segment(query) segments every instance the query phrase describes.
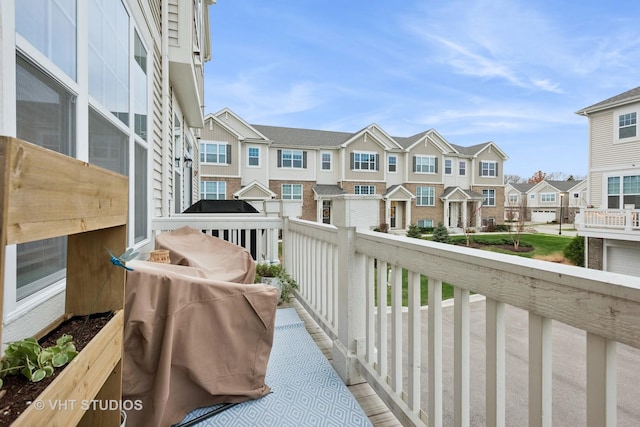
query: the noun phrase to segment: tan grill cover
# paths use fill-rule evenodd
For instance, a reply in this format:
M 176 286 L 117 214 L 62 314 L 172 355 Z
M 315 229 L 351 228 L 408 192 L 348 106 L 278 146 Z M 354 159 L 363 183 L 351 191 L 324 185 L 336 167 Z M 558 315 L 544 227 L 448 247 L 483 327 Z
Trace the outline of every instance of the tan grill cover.
M 207 272 L 209 277 L 217 280 L 240 283 L 253 283 L 255 276 L 256 267 L 251 255 L 246 249 L 213 236 L 206 235 L 202 231 L 186 226 L 169 232 L 162 233 L 156 237 L 155 243 L 156 249 L 169 249 L 171 264 L 184 265 L 197 267 Z
M 127 273 L 123 370 L 123 400 L 141 401 L 143 409 L 127 411 L 128 419 L 127 424 L 138 427 L 151 426 L 168 426 L 182 420 L 187 413 L 196 408 L 221 403 L 233 403 L 262 397 L 270 391 L 264 380 L 273 339 L 277 292 L 275 288 L 261 284 L 242 284 L 212 279 L 214 268 L 205 269 L 193 267 L 137 261 L 127 263 L 135 270 Z M 253 260 L 248 258 L 255 270 Z

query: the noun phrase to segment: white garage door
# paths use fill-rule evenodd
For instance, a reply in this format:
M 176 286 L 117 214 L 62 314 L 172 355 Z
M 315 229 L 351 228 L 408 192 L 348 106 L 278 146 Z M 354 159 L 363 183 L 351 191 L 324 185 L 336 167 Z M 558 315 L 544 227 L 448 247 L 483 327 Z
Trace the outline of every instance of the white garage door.
M 535 223 L 544 223 L 551 222 L 556 220 L 556 214 L 555 210 L 532 210 L 532 217 L 531 221 Z
M 609 246 L 607 248 L 607 259 L 606 270 L 608 271 L 630 275 L 640 276 L 640 248 L 621 247 Z

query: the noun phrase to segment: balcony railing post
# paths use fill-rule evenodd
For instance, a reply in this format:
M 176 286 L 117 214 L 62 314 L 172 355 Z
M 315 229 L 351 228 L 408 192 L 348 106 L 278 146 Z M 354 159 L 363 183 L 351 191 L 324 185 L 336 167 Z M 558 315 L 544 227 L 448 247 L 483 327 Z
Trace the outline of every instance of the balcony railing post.
M 357 369 L 357 355 L 364 353 L 366 330 L 366 286 L 365 282 L 366 268 L 366 257 L 356 252 L 356 228 L 370 229 L 379 224 L 379 196 L 363 196 L 345 195 L 336 197 L 332 201 L 332 222 L 338 229 L 338 258 L 337 267 L 338 271 L 337 308 L 338 339 L 334 341 L 333 350 L 333 366 L 346 384 L 357 384 L 365 381 Z

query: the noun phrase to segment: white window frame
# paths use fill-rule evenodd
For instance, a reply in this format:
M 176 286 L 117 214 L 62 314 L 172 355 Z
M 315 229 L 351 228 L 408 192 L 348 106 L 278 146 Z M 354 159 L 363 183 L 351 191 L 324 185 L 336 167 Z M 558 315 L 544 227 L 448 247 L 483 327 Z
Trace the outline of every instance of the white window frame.
M 436 156 L 422 155 L 415 155 L 415 173 L 420 174 L 436 174 Z
M 494 189 L 484 189 L 482 190 L 483 198 L 483 202 L 482 206 L 485 206 L 492 207 L 496 206 L 496 190 Z
M 398 170 L 397 163 L 398 157 L 395 155 L 389 155 L 388 160 L 388 167 L 387 169 L 389 173 L 397 173 L 397 168 Z M 393 171 L 392 169 L 393 166 Z
M 304 155 L 303 150 L 286 150 L 284 149 L 280 151 L 280 168 L 287 169 L 304 169 Z
M 225 142 L 215 141 L 200 141 L 200 163 L 210 165 L 229 165 L 229 160 L 227 157 L 227 147 L 229 144 Z M 215 152 L 216 157 L 215 161 L 207 161 L 207 157 L 210 152 L 210 147 L 216 147 Z M 224 150 L 221 154 L 220 150 Z M 221 157 L 224 159 L 221 162 Z
M 446 175 L 453 175 L 453 160 L 451 159 L 444 159 L 444 164 L 443 173 Z
M 557 199 L 556 194 L 557 193 L 541 193 L 539 194 L 540 202 L 543 203 L 555 203 Z
M 226 181 L 218 181 L 206 180 L 200 182 L 200 195 L 201 199 L 216 200 L 226 200 Z M 210 191 L 208 187 L 212 186 L 215 187 L 215 191 Z M 216 197 L 212 199 L 207 197 L 209 195 L 215 195 Z M 222 195 L 222 198 L 218 197 Z
M 615 122 L 614 124 L 616 135 L 615 141 L 620 142 L 625 142 L 637 140 L 639 136 L 638 133 L 638 120 L 637 122 L 638 114 L 636 111 L 621 111 L 616 113 L 615 118 Z M 621 136 L 622 129 L 633 131 L 633 135 L 625 136 Z
M 376 194 L 375 187 L 375 185 L 355 185 L 354 188 L 354 194 L 359 195 L 372 195 Z
M 417 226 L 421 228 L 432 228 L 434 227 L 433 223 L 433 219 L 421 219 L 417 221 Z
M 494 161 L 481 161 L 480 164 L 480 176 L 483 177 L 496 177 L 498 176 L 497 169 L 498 162 Z
M 321 162 L 321 171 L 332 171 L 333 160 L 332 157 L 333 157 L 331 152 L 321 152 L 320 156 Z M 325 159 L 325 156 L 329 157 L 327 158 L 329 159 Z M 328 164 L 328 167 L 324 167 L 327 166 Z
M 435 206 L 435 187 L 431 186 L 418 186 L 416 189 L 416 206 Z M 429 194 L 422 194 L 423 191 L 425 191 Z
M 260 164 L 261 152 L 260 147 L 253 146 L 249 146 L 248 148 L 247 146 L 247 167 L 259 167 L 262 165 Z M 257 155 L 251 155 L 251 150 L 257 150 Z M 251 162 L 254 158 L 255 159 L 257 163 L 256 164 L 252 164 Z
M 302 184 L 282 184 L 281 187 L 282 200 L 303 200 L 303 188 Z M 299 189 L 299 195 L 298 193 L 295 189 Z
M 517 204 L 519 199 L 519 195 L 515 194 L 509 194 L 508 197 L 508 203 L 511 204 Z
M 372 152 L 367 152 L 353 151 L 353 170 L 355 171 L 376 172 L 378 169 L 377 161 L 378 157 L 378 153 Z M 367 168 L 363 167 L 363 165 L 367 165 Z
M 463 160 L 460 160 L 458 164 L 458 172 L 460 176 L 466 176 L 467 164 L 467 162 Z

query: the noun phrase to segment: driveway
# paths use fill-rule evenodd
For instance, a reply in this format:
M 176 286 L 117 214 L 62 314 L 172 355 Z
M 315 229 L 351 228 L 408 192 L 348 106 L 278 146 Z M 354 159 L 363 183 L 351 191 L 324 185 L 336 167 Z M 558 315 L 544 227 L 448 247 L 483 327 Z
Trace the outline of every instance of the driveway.
M 561 231 L 561 236 L 569 236 L 573 237 L 577 235 L 577 231 L 574 224 L 563 224 L 561 229 L 559 224 L 548 224 L 525 224 L 525 230 L 534 230 L 539 233 L 559 235 Z

